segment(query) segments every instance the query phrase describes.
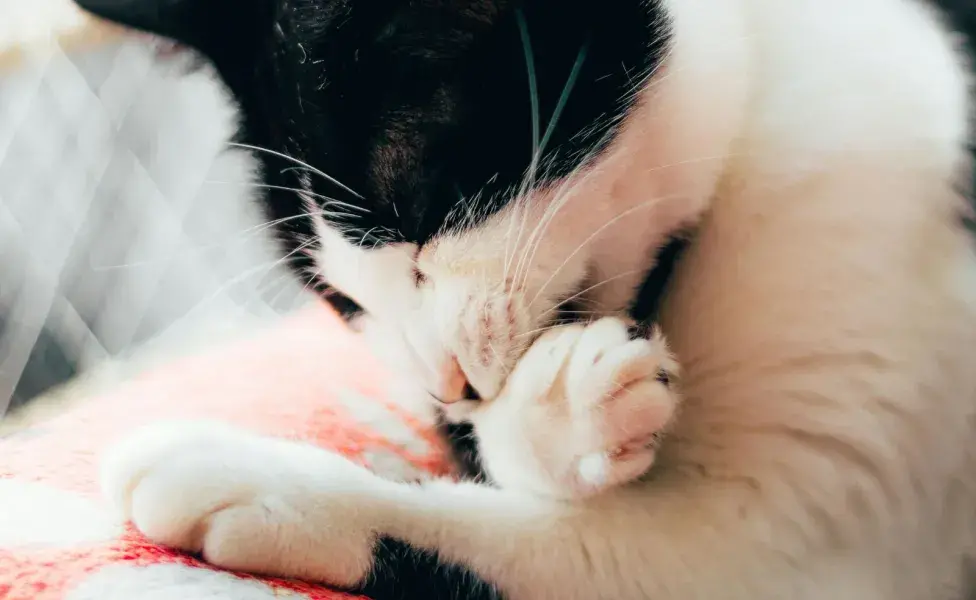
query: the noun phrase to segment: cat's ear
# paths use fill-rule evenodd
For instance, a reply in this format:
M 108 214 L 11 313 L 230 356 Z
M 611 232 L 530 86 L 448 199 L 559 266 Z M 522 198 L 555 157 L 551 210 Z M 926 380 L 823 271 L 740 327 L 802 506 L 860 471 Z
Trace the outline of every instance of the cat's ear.
M 98 16 L 119 24 L 171 39 L 196 49 L 216 62 L 221 62 L 234 56 L 243 58 L 252 53 L 270 33 L 274 23 L 277 0 L 75 0 L 80 7 Z

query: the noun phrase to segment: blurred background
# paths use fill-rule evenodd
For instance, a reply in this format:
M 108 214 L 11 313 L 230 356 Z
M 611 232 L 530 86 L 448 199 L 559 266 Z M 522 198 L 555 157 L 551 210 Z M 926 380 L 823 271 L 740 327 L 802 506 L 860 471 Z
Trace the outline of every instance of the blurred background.
M 111 382 L 150 362 L 167 358 L 292 309 L 309 298 L 281 263 L 248 179 L 247 158 L 226 150 L 227 135 L 233 130 L 233 109 L 206 71 L 193 71 L 191 58 L 159 41 L 88 22 L 68 0 L 0 1 L 0 376 L 0 416 L 70 382 L 98 379 Z

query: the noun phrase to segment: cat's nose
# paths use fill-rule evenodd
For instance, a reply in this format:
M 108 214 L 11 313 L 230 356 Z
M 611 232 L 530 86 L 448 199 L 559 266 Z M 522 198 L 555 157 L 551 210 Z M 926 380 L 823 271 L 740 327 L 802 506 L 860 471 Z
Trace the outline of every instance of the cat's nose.
M 441 377 L 441 389 L 438 390 L 437 399 L 446 404 L 454 403 L 466 399 L 478 399 L 478 395 L 468 381 L 467 378 L 456 357 L 451 357 L 445 364 L 442 370 Z
M 441 384 L 437 396 L 440 401 L 444 403 L 453 403 L 463 399 L 464 390 L 467 384 L 467 379 L 456 357 L 451 357 L 443 366 L 441 374 Z

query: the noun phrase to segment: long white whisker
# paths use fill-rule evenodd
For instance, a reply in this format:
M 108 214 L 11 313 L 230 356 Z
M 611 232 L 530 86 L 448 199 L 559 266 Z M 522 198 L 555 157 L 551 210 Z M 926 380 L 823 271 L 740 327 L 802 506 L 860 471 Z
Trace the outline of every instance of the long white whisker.
M 525 268 L 523 280 L 528 278 L 529 268 L 541 244 L 545 232 L 557 213 L 561 210 L 571 196 L 572 189 L 568 190 L 561 189 L 529 237 L 528 244 L 516 267 L 516 275 L 513 279 L 518 281 L 523 268 Z M 581 49 L 559 101 L 559 105 L 564 104 L 574 83 L 585 56 L 587 46 L 585 44 Z M 655 75 L 663 61 L 638 82 L 634 82 L 634 88 L 631 93 L 635 94 L 642 89 L 644 83 Z M 546 133 L 545 142 L 540 142 L 539 146 L 543 148 L 554 128 L 556 118 L 561 110 L 561 106 L 554 114 Z M 527 27 L 520 21 L 520 32 L 523 36 L 523 44 L 528 45 L 528 38 Z M 509 267 L 510 259 L 506 256 L 506 277 Z M 527 55 L 531 57 L 531 48 L 527 48 Z M 581 162 L 585 165 L 592 157 Z M 520 281 L 519 286 L 523 285 L 525 281 Z M 516 240 L 516 248 L 520 240 Z M 660 82 L 654 82 L 655 87 Z
M 574 196 L 573 192 L 598 172 L 597 168 L 584 172 L 582 177 L 577 180 L 574 176 L 568 176 L 556 191 L 555 197 L 547 208 L 544 214 L 528 239 L 526 247 L 516 269 L 516 278 L 519 282 L 519 287 L 523 287 L 527 282 L 535 257 L 543 242 L 545 234 L 558 213 L 563 209 Z M 585 170 L 590 159 L 589 156 L 578 170 Z
M 507 376 L 510 372 L 508 368 L 497 351 L 489 338 L 486 341 L 489 349 L 498 363 L 505 372 Z M 488 282 L 487 284 L 488 276 L 487 271 L 482 270 L 482 289 L 488 289 Z M 488 313 L 489 303 L 485 302 L 483 309 L 483 313 L 486 323 L 489 319 L 489 311 Z
M 593 290 L 606 284 L 639 273 L 645 272 L 649 269 L 636 269 L 627 271 L 605 279 L 582 290 L 562 300 L 562 304 L 572 301 Z M 540 319 L 553 312 L 559 309 L 558 305 L 551 308 L 539 315 Z
M 538 166 L 549 140 L 554 132 L 560 116 L 568 101 L 586 57 L 588 46 L 588 42 L 581 47 L 552 114 L 545 133 L 535 149 L 530 168 L 528 189 L 532 189 L 535 185 Z M 533 236 L 530 235 L 526 251 L 523 255 L 523 260 L 528 253 L 528 249 L 533 243 Z M 528 45 L 527 26 L 520 22 L 520 26 L 524 28 L 526 43 Z M 548 221 L 552 220 L 561 206 L 552 211 Z M 541 227 L 543 232 L 548 227 L 548 223 Z M 537 226 L 533 233 L 540 231 L 540 226 Z M 540 223 L 548 220 L 544 217 Z M 515 280 L 520 279 L 517 273 Z M 538 101 L 535 107 L 538 111 Z M 520 268 L 523 261 L 520 259 Z M 519 285 L 525 284 L 523 280 Z M 531 253 L 534 257 L 535 250 Z M 547 214 L 551 212 L 547 210 Z
M 670 198 L 679 196 L 676 194 L 671 194 L 650 199 L 620 213 L 608 221 L 592 233 L 580 244 L 577 247 L 550 276 L 530 302 L 528 306 L 532 306 L 549 285 L 567 264 L 591 241 L 606 229 L 630 214 L 653 206 Z
M 549 140 L 552 135 L 577 79 L 586 55 L 588 44 L 584 44 L 579 52 L 548 123 L 546 131 L 541 140 L 539 139 L 540 112 L 534 58 L 529 36 L 527 23 L 522 12 L 517 11 L 517 20 L 525 57 L 529 83 L 532 124 L 533 153 L 527 176 L 524 178 L 516 198 L 521 199 L 526 209 L 526 214 L 520 221 L 520 227 L 512 248 L 512 257 L 506 257 L 504 276 L 507 281 L 511 261 L 520 244 L 525 222 L 528 212 L 528 192 L 535 186 L 539 164 Z M 520 276 L 516 275 L 513 279 L 518 280 Z M 529 245 L 533 241 L 530 235 Z
M 516 339 L 520 339 L 534 336 L 559 327 L 565 325 L 561 323 L 554 323 L 539 328 L 530 330 L 519 334 L 515 336 Z
M 332 205 L 359 211 L 363 213 L 370 213 L 368 209 L 344 202 L 331 197 L 302 189 L 255 182 L 240 182 L 216 180 L 207 180 L 203 183 L 234 185 L 264 189 L 269 189 L 294 192 L 302 195 L 320 199 L 324 201 L 325 205 Z M 336 213 L 346 215 L 349 213 Z
M 283 257 L 269 263 L 264 263 L 251 268 L 244 271 L 224 282 L 220 287 L 197 303 L 197 308 L 207 304 L 238 283 L 258 274 L 263 277 L 279 266 L 289 261 L 296 254 L 317 241 L 316 237 L 307 240 L 290 252 L 284 255 Z M 177 325 L 183 322 L 189 315 L 182 319 L 178 319 L 173 325 Z
M 291 273 L 286 272 L 280 274 L 269 282 L 259 285 L 256 291 L 258 296 L 262 296 L 266 293 L 271 292 L 274 286 L 280 286 L 278 290 L 274 292 L 273 296 L 264 303 L 268 306 L 274 306 L 282 295 L 289 289 L 289 285 L 280 285 L 295 276 Z M 261 300 L 261 298 L 255 298 L 252 300 Z
M 520 288 L 527 282 L 529 274 L 529 267 L 541 242 L 548 225 L 554 218 L 571 196 L 570 191 L 576 188 L 579 182 L 574 182 L 573 177 L 568 177 L 557 189 L 554 198 L 546 208 L 542 217 L 530 233 L 526 241 L 526 245 L 516 266 L 514 278 Z
M 531 250 L 531 256 L 525 264 L 525 279 L 529 275 L 531 264 L 542 242 L 545 232 L 554 219 L 556 212 L 564 207 L 576 186 L 565 191 L 566 198 L 561 201 L 555 200 L 551 204 L 557 206 L 556 211 L 546 213 L 529 239 L 530 245 L 534 240 L 534 246 Z M 645 170 L 644 172 L 652 172 L 669 168 L 713 160 L 720 160 L 729 158 L 735 154 L 724 154 L 720 155 L 700 157 L 659 165 Z M 589 171 L 579 183 L 580 185 L 595 171 Z M 516 273 L 520 273 L 523 265 L 521 259 L 516 269 Z M 523 255 L 523 259 L 530 254 L 528 248 Z M 537 239 L 533 240 L 534 235 L 538 235 Z
M 296 158 L 280 152 L 266 148 L 237 142 L 229 142 L 230 146 L 248 149 L 255 151 L 264 152 L 294 163 L 303 167 L 316 174 L 360 199 L 364 199 L 364 196 L 358 193 L 328 174 Z
M 361 249 L 366 240 L 370 235 L 375 230 L 379 229 L 379 227 L 372 227 L 364 232 L 358 244 Z
M 303 287 L 301 291 L 302 293 L 306 293 L 309 289 L 318 279 L 322 274 L 322 270 L 323 269 L 319 268 L 307 274 L 308 275 L 307 280 Z
M 185 253 L 191 254 L 196 253 L 201 253 L 219 248 L 233 242 L 247 237 L 253 234 L 257 234 L 281 224 L 294 220 L 312 217 L 320 215 L 327 216 L 331 214 L 324 211 L 317 211 L 310 213 L 303 213 L 262 222 L 235 233 L 235 238 L 226 242 L 193 246 L 180 249 L 164 256 L 149 260 L 137 261 L 131 261 L 126 263 L 111 265 L 91 265 L 91 269 L 96 272 L 143 267 L 157 264 L 161 261 L 169 261 Z

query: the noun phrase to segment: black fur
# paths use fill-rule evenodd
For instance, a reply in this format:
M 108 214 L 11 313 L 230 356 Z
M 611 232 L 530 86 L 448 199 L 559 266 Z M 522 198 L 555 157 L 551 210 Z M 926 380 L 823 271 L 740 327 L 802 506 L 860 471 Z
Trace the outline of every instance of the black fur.
M 976 64 L 976 0 L 930 0 L 943 14 L 950 29 L 957 35 L 962 51 L 966 54 L 971 72 Z M 960 191 L 969 199 L 968 210 L 961 215 L 961 221 L 976 236 L 976 144 L 970 142 L 969 150 L 974 162 L 967 181 L 961 182 Z M 976 118 L 975 114 L 970 118 Z
M 440 429 L 450 445 L 454 459 L 460 475 L 466 479 L 483 482 L 487 484 L 492 482 L 483 467 L 480 458 L 479 443 L 472 424 L 466 422 L 458 423 L 451 423 L 443 420 L 440 424 Z
M 337 0 L 78 0 L 83 7 L 113 20 L 176 39 L 209 57 L 241 106 L 244 122 L 239 141 L 288 154 L 332 175 L 362 197 L 269 154 L 260 152 L 266 184 L 299 189 L 301 174 L 310 175 L 314 193 L 358 206 L 370 212 L 330 206 L 341 214 L 332 217 L 356 243 L 376 244 L 405 241 L 422 244 L 442 229 L 465 226 L 455 215 L 461 197 L 476 198 L 479 213 L 489 214 L 506 203 L 532 161 L 532 113 L 521 25 L 525 27 L 532 50 L 542 135 L 578 62 L 575 82 L 546 147 L 539 178 L 544 183 L 569 173 L 583 157 L 605 143 L 634 89 L 661 60 L 667 44 L 666 22 L 652 1 L 608 0 L 599 4 L 560 0 L 431 0 L 425 2 Z M 291 218 L 280 230 L 289 252 L 312 236 L 309 220 L 297 218 L 304 210 L 295 193 L 283 190 L 267 191 L 271 218 Z M 345 315 L 361 309 L 335 289 L 325 295 Z M 308 273 L 310 264 L 299 252 L 293 262 Z M 329 282 L 317 282 L 325 293 Z
M 347 317 L 363 310 L 355 301 L 312 275 L 311 262 L 298 248 L 314 236 L 296 189 L 310 189 L 350 241 L 370 245 L 404 241 L 421 245 L 443 230 L 464 227 L 458 207 L 465 197 L 483 218 L 505 205 L 533 162 L 533 108 L 525 39 L 531 50 L 541 139 L 565 96 L 542 156 L 536 182 L 543 186 L 566 175 L 607 143 L 632 94 L 662 59 L 669 41 L 663 11 L 651 0 L 605 0 L 599 3 L 561 0 L 78 0 L 79 4 L 97 14 L 190 45 L 211 61 L 241 107 L 243 123 L 237 142 L 282 153 L 322 171 L 344 184 L 338 185 L 291 161 L 266 152 L 255 152 L 262 165 L 270 219 L 288 219 L 280 228 L 281 238 L 294 263 L 329 302 Z M 389 538 L 377 544 L 375 569 L 360 592 L 376 599 L 485 600 L 502 596 L 458 565 L 443 564 L 436 555 Z M 483 476 L 477 458 L 477 443 L 468 425 L 445 426 L 463 468 L 473 476 Z M 676 253 L 661 256 L 665 276 L 646 286 L 638 307 L 652 306 Z
M 416 548 L 404 542 L 385 536 L 377 542 L 374 552 L 374 566 L 365 583 L 360 587 L 351 591 L 373 599 L 384 600 L 503 600 L 504 596 L 492 586 L 482 581 L 462 566 L 441 560 L 435 553 Z
M 658 252 L 653 270 L 649 273 L 634 299 L 629 310 L 633 319 L 642 325 L 656 321 L 666 289 L 674 270 L 690 243 L 688 236 L 675 237 Z

